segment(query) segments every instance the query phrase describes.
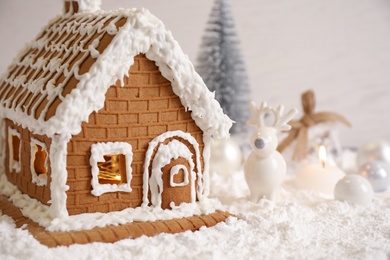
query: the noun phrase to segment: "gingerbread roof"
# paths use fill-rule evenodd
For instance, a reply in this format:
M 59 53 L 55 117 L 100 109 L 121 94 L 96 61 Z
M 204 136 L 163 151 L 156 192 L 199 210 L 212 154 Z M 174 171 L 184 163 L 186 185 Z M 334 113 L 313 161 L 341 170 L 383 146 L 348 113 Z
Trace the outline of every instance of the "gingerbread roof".
M 91 13 L 69 13 L 61 15 L 52 20 L 39 36 L 22 50 L 8 70 L 0 79 L 0 116 L 9 118 L 36 133 L 51 136 L 58 134 L 79 134 L 82 121 L 87 121 L 90 114 L 104 107 L 105 94 L 110 86 L 124 79 L 137 54 L 144 53 L 148 59 L 155 61 L 163 76 L 171 82 L 174 93 L 179 96 L 183 105 L 191 111 L 192 118 L 203 131 L 217 138 L 228 137 L 232 122 L 223 112 L 213 93 L 208 90 L 200 76 L 195 71 L 193 65 L 161 21 L 152 15 L 145 9 L 120 9 L 113 11 L 99 11 Z

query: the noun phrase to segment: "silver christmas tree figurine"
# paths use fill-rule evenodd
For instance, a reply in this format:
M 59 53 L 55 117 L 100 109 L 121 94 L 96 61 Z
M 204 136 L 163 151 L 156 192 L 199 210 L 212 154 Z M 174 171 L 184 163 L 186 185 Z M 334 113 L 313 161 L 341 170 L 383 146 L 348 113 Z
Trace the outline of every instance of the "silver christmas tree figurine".
M 231 134 L 237 134 L 248 131 L 246 123 L 250 116 L 250 112 L 247 105 L 250 100 L 250 89 L 244 63 L 239 49 L 239 45 L 235 28 L 235 23 L 230 10 L 229 0 L 215 0 L 203 38 L 199 56 L 197 70 L 210 90 L 215 92 L 215 97 L 220 103 L 224 111 L 230 118 L 236 122 L 231 129 Z

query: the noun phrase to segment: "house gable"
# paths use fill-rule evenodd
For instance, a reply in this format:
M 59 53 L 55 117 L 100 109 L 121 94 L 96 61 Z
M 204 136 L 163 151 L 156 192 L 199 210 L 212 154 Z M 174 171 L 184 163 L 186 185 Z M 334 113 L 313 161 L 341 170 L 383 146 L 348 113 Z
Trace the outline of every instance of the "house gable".
M 97 112 L 90 114 L 88 122 L 82 123 L 82 132 L 71 139 L 68 145 L 67 165 L 68 177 L 67 185 L 71 188 L 67 191 L 67 208 L 70 215 L 88 212 L 105 212 L 121 210 L 128 207 L 136 207 L 142 204 L 145 155 L 150 141 L 157 136 L 166 132 L 179 130 L 190 133 L 199 144 L 201 153 L 203 152 L 203 132 L 191 117 L 191 113 L 186 111 L 179 98 L 172 90 L 171 82 L 164 78 L 155 63 L 141 54 L 134 57 L 134 62 L 129 71 L 129 77 L 125 77 L 123 87 L 118 83 L 110 87 L 105 96 L 104 107 Z M 131 192 L 116 192 L 103 194 L 99 196 L 92 195 L 91 174 L 91 167 L 89 159 L 91 155 L 91 146 L 99 142 L 127 142 L 132 146 L 133 158 L 132 166 Z M 182 140 L 190 149 L 193 154 L 197 154 L 188 142 Z

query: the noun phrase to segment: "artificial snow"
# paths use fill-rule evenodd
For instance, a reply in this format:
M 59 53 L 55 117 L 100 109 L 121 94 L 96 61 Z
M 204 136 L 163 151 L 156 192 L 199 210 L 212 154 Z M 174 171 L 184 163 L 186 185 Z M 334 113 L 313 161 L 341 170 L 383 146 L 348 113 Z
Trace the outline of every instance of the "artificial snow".
M 258 203 L 249 202 L 246 198 L 248 190 L 241 172 L 237 172 L 232 178 L 226 179 L 214 175 L 211 181 L 225 184 L 213 188 L 212 194 L 219 194 L 218 198 L 224 203 L 225 209 L 237 215 L 239 219 L 231 217 L 225 222 L 210 228 L 203 227 L 199 231 L 174 234 L 161 234 L 154 237 L 142 237 L 135 239 L 127 239 L 112 243 L 95 243 L 84 245 L 73 245 L 66 247 L 48 248 L 40 244 L 24 229 L 17 229 L 7 216 L 0 216 L 0 260 L 5 258 L 32 259 L 120 259 L 124 258 L 135 259 L 282 259 L 290 258 L 295 259 L 387 259 L 390 252 L 390 195 L 376 193 L 373 203 L 366 207 L 349 205 L 343 202 L 336 201 L 331 197 L 318 193 L 295 189 L 292 180 L 287 180 L 282 187 L 278 200 L 274 202 L 263 200 Z

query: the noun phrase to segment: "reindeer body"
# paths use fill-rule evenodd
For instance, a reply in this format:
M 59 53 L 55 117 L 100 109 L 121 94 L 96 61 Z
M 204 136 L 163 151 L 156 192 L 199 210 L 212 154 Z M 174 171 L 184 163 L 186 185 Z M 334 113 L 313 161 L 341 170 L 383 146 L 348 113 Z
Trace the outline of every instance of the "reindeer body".
M 276 149 L 278 144 L 277 135 L 277 131 L 288 130 L 292 128 L 286 123 L 289 121 L 299 112 L 295 109 L 290 110 L 286 115 L 283 115 L 283 107 L 281 106 L 275 109 L 268 107 L 266 103 L 263 102 L 260 107 L 257 107 L 255 103 L 251 101 L 251 110 L 253 115 L 252 119 L 248 121 L 248 124 L 256 127 L 250 139 L 250 143 L 252 151 L 246 161 L 244 167 L 245 178 L 250 190 L 250 200 L 257 203 L 260 199 L 265 198 L 270 200 L 274 200 L 274 194 L 277 189 L 282 183 L 286 174 L 286 163 L 283 157 Z M 264 118 L 267 112 L 273 112 L 275 119 L 273 126 L 266 126 L 264 122 Z
M 262 158 L 256 155 L 256 153 L 251 153 L 248 158 L 244 166 L 245 178 L 247 183 L 250 190 L 250 200 L 254 202 L 258 202 L 261 198 L 265 198 L 270 200 L 274 200 L 274 192 L 282 183 L 286 174 L 286 164 L 284 159 L 279 152 L 275 151 L 267 158 Z

